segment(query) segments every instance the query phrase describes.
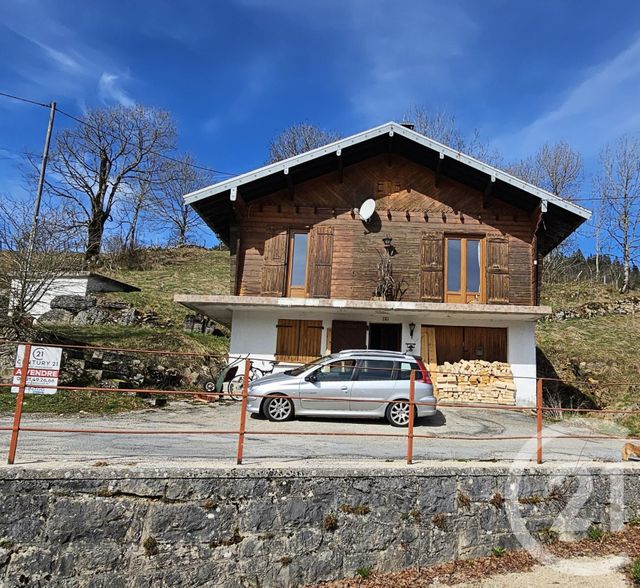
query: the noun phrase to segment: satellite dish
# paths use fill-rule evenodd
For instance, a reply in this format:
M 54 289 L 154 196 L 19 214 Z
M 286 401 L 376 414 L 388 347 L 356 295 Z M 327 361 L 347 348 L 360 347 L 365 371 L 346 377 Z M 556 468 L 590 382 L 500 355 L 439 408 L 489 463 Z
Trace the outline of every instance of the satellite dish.
M 365 222 L 369 221 L 374 214 L 376 205 L 374 199 L 366 199 L 361 206 L 358 212 L 361 219 Z

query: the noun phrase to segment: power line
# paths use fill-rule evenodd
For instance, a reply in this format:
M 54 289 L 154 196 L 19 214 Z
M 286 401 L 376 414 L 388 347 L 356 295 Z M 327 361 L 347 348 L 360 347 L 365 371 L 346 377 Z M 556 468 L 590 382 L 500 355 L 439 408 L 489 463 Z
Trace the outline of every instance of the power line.
M 150 153 L 161 158 L 197 169 L 210 172 L 219 175 L 234 176 L 239 174 L 231 172 L 226 172 L 208 167 L 186 162 L 162 153 L 150 151 Z M 0 92 L 0 96 L 49 109 L 50 105 L 31 99 L 3 92 Z M 100 130 L 94 127 L 85 121 L 57 107 L 57 112 L 73 120 L 78 123 L 93 129 L 95 132 Z
M 48 109 L 50 108 L 50 104 L 41 103 L 41 102 L 26 98 L 18 96 L 3 92 L 0 92 L 0 96 L 1 96 L 15 100 L 20 101 L 34 105 L 40 106 Z
M 220 175 L 236 176 L 237 174 L 230 172 L 226 172 L 207 167 L 185 162 L 181 160 L 159 152 L 149 151 L 150 154 L 160 157 L 173 162 L 189 166 L 200 170 L 207 171 Z M 87 122 L 63 110 L 58 108 L 59 113 L 95 131 L 104 132 Z M 112 138 L 118 138 L 111 134 Z

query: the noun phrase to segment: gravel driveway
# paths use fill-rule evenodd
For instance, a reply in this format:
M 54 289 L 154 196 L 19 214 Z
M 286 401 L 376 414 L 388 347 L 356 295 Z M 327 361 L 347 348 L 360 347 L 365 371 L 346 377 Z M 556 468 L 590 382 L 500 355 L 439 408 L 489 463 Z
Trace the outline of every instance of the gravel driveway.
M 203 404 L 180 401 L 161 409 L 156 408 L 110 416 L 80 415 L 76 416 L 28 415 L 23 416 L 23 426 L 87 429 L 105 428 L 126 431 L 123 435 L 21 432 L 16 463 L 41 463 L 55 461 L 87 463 L 102 459 L 111 463 L 133 461 L 140 463 L 177 463 L 191 460 L 235 463 L 237 434 L 201 434 L 210 431 L 237 431 L 240 413 L 240 403 Z M 388 435 L 405 435 L 407 430 L 390 427 L 385 421 L 306 418 L 280 424 L 248 416 L 245 444 L 245 463 L 259 464 L 261 460 L 296 462 L 307 460 L 403 460 L 406 454 L 406 438 Z M 495 460 L 534 459 L 536 441 L 514 440 L 480 440 L 476 437 L 520 436 L 525 435 L 535 438 L 535 419 L 529 414 L 511 411 L 447 408 L 433 418 L 418 421 L 415 431 L 416 435 L 436 436 L 428 439 L 415 438 L 414 460 Z M 618 460 L 624 441 L 609 439 L 592 440 L 552 439 L 545 446 L 545 460 Z M 590 434 L 585 425 L 549 424 L 544 434 Z M 187 434 L 135 435 L 136 430 L 154 431 L 191 431 Z M 367 433 L 369 437 L 343 436 L 318 436 L 322 433 Z M 0 435 L 0 451 L 7 452 L 9 433 L 2 431 Z M 0 416 L 0 426 L 11 426 L 13 416 Z M 277 435 L 277 431 L 306 433 L 302 435 Z M 445 435 L 461 437 L 455 440 L 437 438 Z

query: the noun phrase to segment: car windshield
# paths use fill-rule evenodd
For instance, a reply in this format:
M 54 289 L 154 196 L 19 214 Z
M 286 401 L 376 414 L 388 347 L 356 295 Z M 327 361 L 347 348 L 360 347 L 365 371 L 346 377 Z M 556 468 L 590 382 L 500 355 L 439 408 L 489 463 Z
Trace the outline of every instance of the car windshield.
M 285 371 L 284 373 L 288 375 L 294 376 L 298 376 L 310 369 L 324 362 L 333 356 L 325 356 L 317 359 L 302 366 Z

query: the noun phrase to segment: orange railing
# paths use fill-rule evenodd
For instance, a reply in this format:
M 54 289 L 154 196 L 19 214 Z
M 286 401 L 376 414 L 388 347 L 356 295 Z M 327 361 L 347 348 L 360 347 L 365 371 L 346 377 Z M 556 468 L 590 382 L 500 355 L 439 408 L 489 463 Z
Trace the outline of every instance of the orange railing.
M 0 384 L 0 388 L 18 387 L 12 427 L 0 427 L 0 431 L 11 431 L 7 463 L 14 464 L 20 432 L 47 433 L 66 433 L 128 435 L 237 435 L 236 463 L 240 466 L 243 462 L 246 435 L 377 437 L 406 438 L 406 463 L 413 464 L 414 439 L 443 440 L 466 440 L 473 439 L 481 441 L 530 440 L 533 435 L 487 436 L 441 435 L 416 433 L 414 420 L 416 407 L 432 404 L 415 401 L 416 371 L 411 372 L 409 382 L 409 415 L 406 433 L 372 433 L 343 431 L 339 432 L 275 430 L 263 431 L 247 430 L 247 404 L 250 398 L 256 398 L 248 392 L 249 377 L 252 363 L 249 356 L 244 360 L 244 371 L 241 408 L 237 428 L 220 430 L 164 430 L 85 428 L 23 426 L 22 419 L 28 372 L 27 368 L 22 370 L 19 384 Z M 543 416 L 545 411 L 621 414 L 640 414 L 640 410 L 614 410 L 544 407 L 543 402 L 543 381 L 563 381 L 557 378 L 536 378 L 536 407 L 495 404 L 438 402 L 438 409 L 454 408 L 530 412 L 535 411 L 536 420 L 536 462 L 543 463 L 543 440 L 548 437 L 543 436 Z M 231 392 L 204 392 L 200 390 L 169 390 L 150 388 L 110 388 L 95 386 L 47 386 L 38 384 L 37 388 L 112 393 L 142 393 L 152 395 L 188 396 L 210 399 L 232 396 Z M 60 344 L 49 345 L 69 349 L 112 351 L 120 353 L 133 352 L 143 354 L 167 355 L 183 357 L 223 358 L 221 355 L 201 353 L 174 352 Z M 580 435 L 562 434 L 561 439 L 625 439 L 626 437 L 600 434 Z M 6 341 L 0 341 L 5 344 L 24 345 L 23 365 L 28 367 L 32 344 Z M 296 396 L 296 400 L 337 400 L 332 397 Z M 376 400 L 376 402 L 389 404 L 406 402 L 406 400 Z M 344 398 L 350 402 L 371 402 L 372 399 Z M 638 385 L 625 382 L 606 382 L 601 385 Z M 430 373 L 446 373 L 443 371 L 432 371 Z M 517 375 L 517 379 L 529 379 Z M 286 396 L 272 395 L 277 398 Z

